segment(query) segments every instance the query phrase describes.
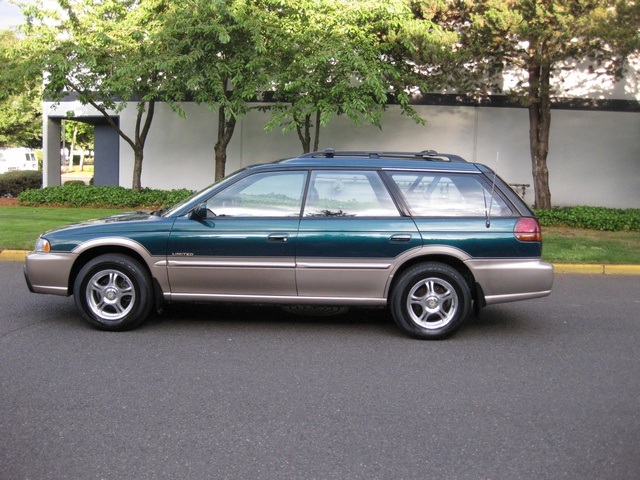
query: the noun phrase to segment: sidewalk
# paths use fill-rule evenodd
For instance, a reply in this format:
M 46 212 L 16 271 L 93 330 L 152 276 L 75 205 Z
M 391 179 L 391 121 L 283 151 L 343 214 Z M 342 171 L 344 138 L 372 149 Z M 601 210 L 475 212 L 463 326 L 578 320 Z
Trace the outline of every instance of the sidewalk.
M 559 264 L 554 264 L 554 269 L 555 273 L 584 274 L 602 274 L 635 275 L 640 275 L 640 265 L 614 265 L 592 264 Z M 0 252 L 0 261 L 8 261 L 23 262 L 28 251 L 22 250 L 4 250 Z

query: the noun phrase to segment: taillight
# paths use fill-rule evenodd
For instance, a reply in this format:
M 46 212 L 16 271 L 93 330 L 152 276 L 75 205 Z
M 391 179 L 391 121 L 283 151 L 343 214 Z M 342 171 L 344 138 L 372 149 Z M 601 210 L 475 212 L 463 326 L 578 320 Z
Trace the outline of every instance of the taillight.
M 514 234 L 517 239 L 524 242 L 538 242 L 542 241 L 542 236 L 540 226 L 538 221 L 536 218 L 528 217 L 523 217 L 517 221 L 514 227 Z

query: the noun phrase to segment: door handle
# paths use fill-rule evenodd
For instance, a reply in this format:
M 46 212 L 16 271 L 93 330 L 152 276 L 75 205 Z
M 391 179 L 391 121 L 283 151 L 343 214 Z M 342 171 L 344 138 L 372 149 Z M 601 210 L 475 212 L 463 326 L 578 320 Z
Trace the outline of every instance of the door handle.
M 267 238 L 267 241 L 273 243 L 285 243 L 289 241 L 290 237 L 290 235 L 285 233 L 279 233 L 275 234 L 269 234 Z
M 413 235 L 409 234 L 395 234 L 390 237 L 389 241 L 392 243 L 406 243 L 410 241 Z

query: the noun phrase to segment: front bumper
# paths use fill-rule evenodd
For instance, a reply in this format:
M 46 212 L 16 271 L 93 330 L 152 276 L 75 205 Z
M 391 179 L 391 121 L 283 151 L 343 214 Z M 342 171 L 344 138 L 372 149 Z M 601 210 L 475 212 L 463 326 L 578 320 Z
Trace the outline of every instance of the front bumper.
M 69 282 L 71 270 L 77 255 L 70 253 L 40 253 L 32 252 L 26 255 L 25 263 L 23 270 L 26 282 L 30 291 L 34 293 L 52 294 L 56 295 L 67 296 L 71 294 L 71 289 Z

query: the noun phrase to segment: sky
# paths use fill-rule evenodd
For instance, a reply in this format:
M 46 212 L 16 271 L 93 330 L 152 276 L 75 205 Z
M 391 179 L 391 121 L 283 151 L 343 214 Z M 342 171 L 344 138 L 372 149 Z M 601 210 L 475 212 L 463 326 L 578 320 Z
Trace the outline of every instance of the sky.
M 20 10 L 17 6 L 10 3 L 4 0 L 0 0 L 0 29 L 5 29 L 10 27 L 15 26 L 22 22 L 23 18 Z

